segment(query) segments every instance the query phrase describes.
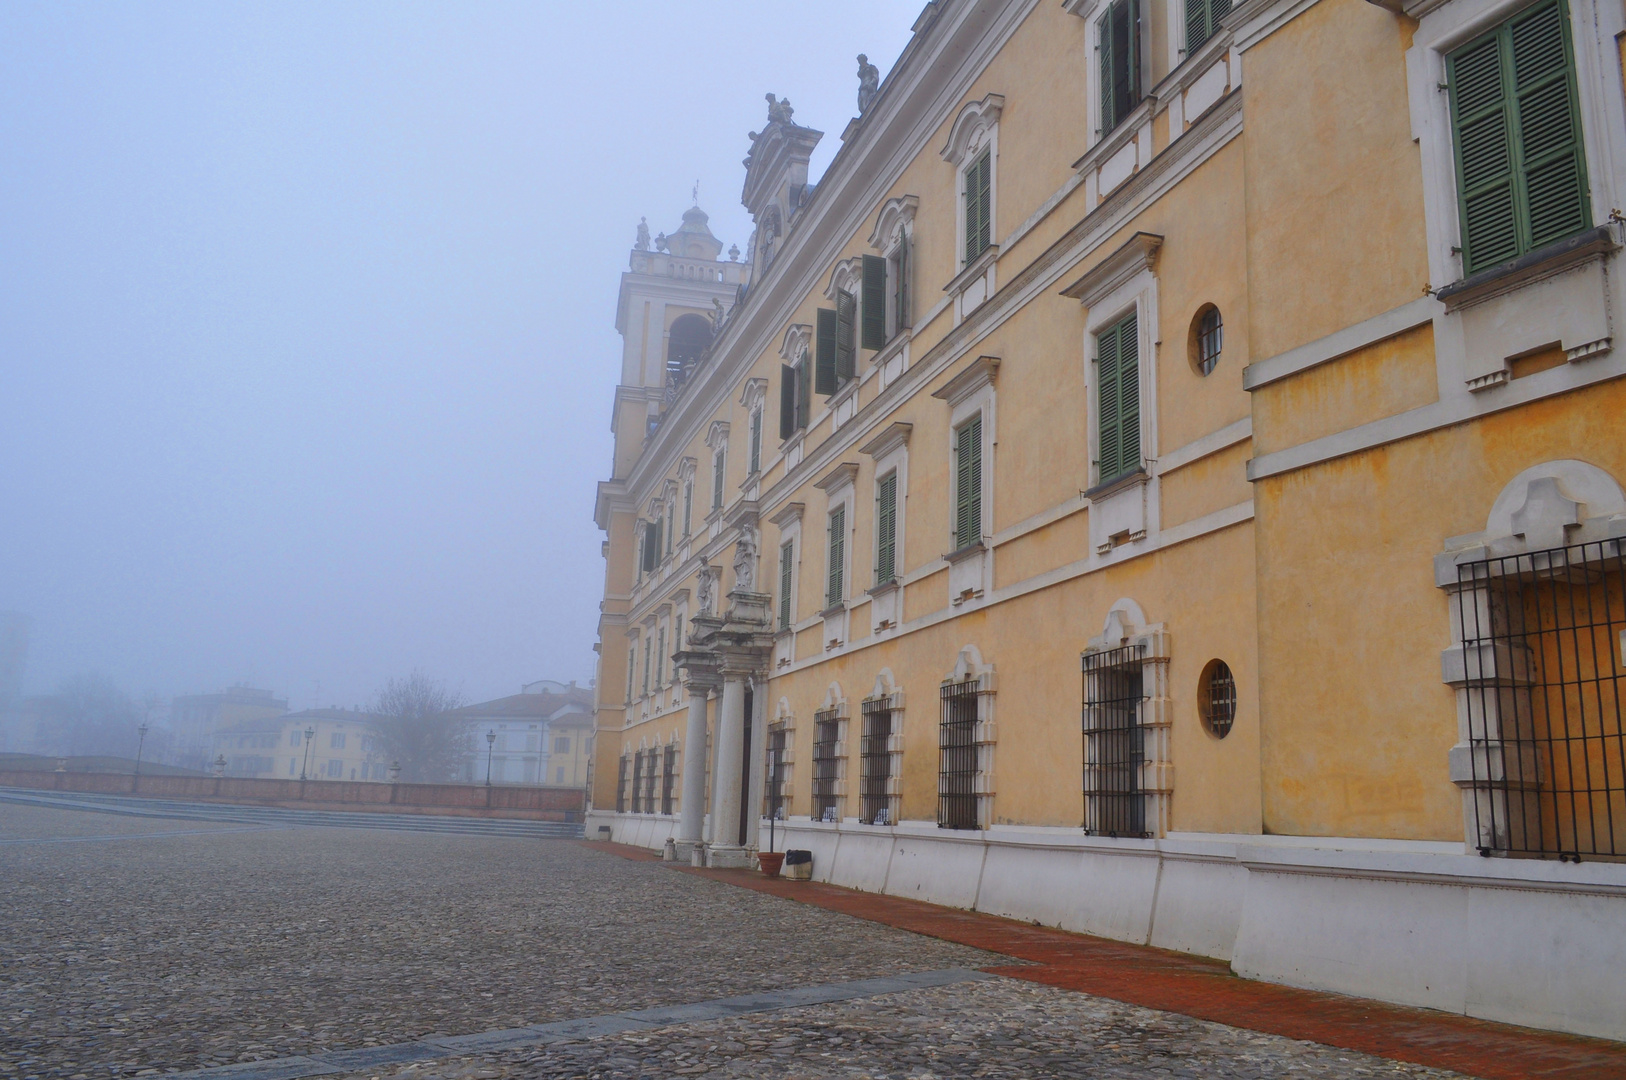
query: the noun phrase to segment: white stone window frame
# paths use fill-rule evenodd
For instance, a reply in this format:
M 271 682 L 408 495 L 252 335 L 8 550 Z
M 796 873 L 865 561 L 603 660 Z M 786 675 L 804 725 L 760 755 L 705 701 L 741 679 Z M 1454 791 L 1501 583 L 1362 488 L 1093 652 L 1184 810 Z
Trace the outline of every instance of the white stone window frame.
M 639 647 L 639 634 L 636 628 L 631 628 L 627 634 L 627 655 L 628 659 L 624 706 L 629 708 L 638 699 L 635 693 L 637 671 L 636 666 Z
M 730 425 L 726 420 L 714 420 L 709 426 L 705 441 L 711 452 L 711 457 L 708 463 L 709 478 L 712 490 L 706 517 L 710 538 L 714 539 L 721 533 L 722 519 L 729 502 L 726 491 L 728 450 Z M 722 469 L 718 470 L 717 461 L 720 455 L 722 460 Z
M 1160 528 L 1160 483 L 1158 477 L 1158 364 L 1159 286 L 1156 267 L 1163 237 L 1138 232 L 1062 293 L 1084 304 L 1086 317 L 1081 350 L 1084 366 L 1088 470 L 1085 478 L 1090 500 L 1089 526 L 1091 547 L 1097 557 L 1111 557 L 1119 547 L 1132 547 L 1155 538 Z M 1103 488 L 1100 472 L 1099 334 L 1133 312 L 1136 317 L 1140 439 L 1143 474 L 1133 473 Z
M 904 740 L 905 692 L 898 685 L 891 669 L 884 666 L 877 674 L 876 680 L 865 703 L 879 702 L 890 714 L 890 732 L 887 749 L 889 759 L 886 791 L 889 821 L 883 826 L 874 824 L 870 827 L 889 827 L 898 825 L 901 812 Z M 862 762 L 860 772 L 862 783 Z
M 779 355 L 784 364 L 794 368 L 801 363 L 812 364 L 813 327 L 809 324 L 796 323 L 787 328 L 780 344 Z M 810 400 L 808 408 L 808 422 L 805 426 L 795 425 L 790 436 L 780 442 L 780 451 L 787 471 L 795 467 L 802 459 L 807 430 L 815 421 Z M 800 384 L 796 391 L 800 394 Z
M 748 474 L 739 486 L 747 500 L 756 500 L 759 491 L 761 474 L 766 468 L 765 464 L 767 437 L 765 407 L 770 380 L 759 376 L 746 379 L 738 401 L 747 414 L 746 447 Z M 757 441 L 757 467 L 750 470 L 751 432 L 753 422 L 758 426 L 759 437 Z
M 863 380 L 858 364 L 858 356 L 861 351 L 862 303 L 862 257 L 857 256 L 836 263 L 823 293 L 831 304 L 838 304 L 837 293 L 845 291 L 855 298 L 853 330 L 854 375 L 844 380 L 837 374 L 838 381 L 836 391 L 826 398 L 826 407 L 832 418 L 832 432 L 838 430 L 856 416 L 858 389 Z
M 790 808 L 793 804 L 796 759 L 795 748 L 796 717 L 787 697 L 781 695 L 776 704 L 768 725 L 781 725 L 785 732 L 785 747 L 782 762 L 784 781 L 782 792 L 783 803 L 781 808 L 787 821 L 791 816 Z
M 950 605 L 957 608 L 979 605 L 992 591 L 992 538 L 995 520 L 997 429 L 997 373 L 1001 361 L 997 357 L 979 356 L 933 395 L 949 403 L 950 415 L 945 449 L 950 470 L 948 511 L 945 523 L 946 559 L 949 564 L 948 584 Z M 958 436 L 962 427 L 981 414 L 981 504 L 980 539 L 976 544 L 956 547 Z
M 820 613 L 824 626 L 821 636 L 825 652 L 841 648 L 849 639 L 849 618 L 854 596 L 853 579 L 855 566 L 856 516 L 856 481 L 859 470 L 857 463 L 845 462 L 837 465 L 814 484 L 826 494 L 825 527 L 823 531 L 824 571 L 820 581 Z M 829 593 L 830 533 L 829 524 L 838 509 L 843 511 L 843 547 L 842 596 L 832 602 Z
M 1136 126 L 1134 115 L 1151 101 L 1149 76 L 1154 69 L 1152 62 L 1152 24 L 1149 0 L 1136 0 L 1140 26 L 1138 68 L 1141 85 L 1137 87 L 1140 97 L 1134 109 L 1109 132 L 1103 133 L 1099 127 L 1105 91 L 1100 82 L 1100 25 L 1103 15 L 1116 0 L 1066 0 L 1064 10 L 1083 19 L 1086 27 L 1085 56 L 1089 69 L 1085 80 L 1088 117 L 1086 148 L 1093 148 L 1103 140 L 1122 132 L 1124 128 Z M 1169 23 L 1172 28 L 1178 22 L 1178 36 L 1170 30 L 1168 57 L 1171 72 L 1178 66 L 1184 51 L 1184 18 L 1182 0 L 1169 0 L 1169 8 L 1182 9 L 1171 15 Z
M 1478 710 L 1482 725 L 1500 727 L 1500 716 L 1493 721 L 1488 714 L 1499 709 L 1498 695 L 1483 688 L 1494 684 L 1499 658 L 1488 653 L 1469 663 L 1467 623 L 1492 624 L 1491 593 L 1500 586 L 1492 579 L 1464 585 L 1459 569 L 1461 565 L 1610 540 L 1626 543 L 1626 493 L 1618 479 L 1593 464 L 1573 459 L 1559 459 L 1531 466 L 1510 479 L 1493 502 L 1483 532 L 1449 538 L 1434 560 L 1435 585 L 1448 596 L 1450 645 L 1441 655 L 1442 681 L 1456 690 L 1458 741 L 1448 752 L 1448 776 L 1461 792 L 1465 845 L 1470 849 L 1499 849 L 1496 836 L 1478 834 L 1483 822 L 1508 821 L 1507 794 L 1500 784 L 1506 766 L 1494 760 L 1504 745 L 1497 739 L 1474 744 L 1471 717 Z M 1486 683 L 1469 678 L 1469 669 L 1492 674 Z M 1537 775 L 1537 765 L 1523 765 L 1524 775 Z M 1499 800 L 1502 805 L 1494 811 L 1489 804 Z M 1620 643 L 1626 661 L 1626 643 Z
M 954 216 L 956 223 L 955 265 L 960 269 L 943 289 L 953 297 L 954 322 L 955 326 L 996 292 L 996 268 L 1001 238 L 998 230 L 999 176 L 1000 172 L 998 142 L 999 122 L 1005 100 L 1002 94 L 988 93 L 982 99 L 965 103 L 957 115 L 940 155 L 956 171 Z M 965 264 L 966 220 L 965 201 L 968 171 L 985 149 L 989 151 L 990 169 L 990 244 L 973 262 Z
M 850 725 L 849 704 L 839 682 L 832 681 L 828 686 L 824 698 L 814 714 L 832 712 L 836 725 L 836 738 L 834 756 L 836 774 L 833 781 L 832 792 L 837 811 L 838 823 L 848 823 L 847 810 L 849 750 L 849 729 Z M 817 738 L 816 721 L 813 738 Z M 810 793 L 812 788 L 810 771 Z
M 902 596 L 906 572 L 905 547 L 907 520 L 908 468 L 908 450 L 912 424 L 896 421 L 860 448 L 860 452 L 872 458 L 874 462 L 872 492 L 874 531 L 871 547 L 871 578 L 879 564 L 879 494 L 881 482 L 888 476 L 895 476 L 894 576 L 890 582 L 875 582 L 869 587 L 871 628 L 872 637 L 897 632 L 903 617 Z
M 1168 673 L 1172 645 L 1165 623 L 1149 624 L 1140 604 L 1131 598 L 1119 598 L 1109 609 L 1100 634 L 1088 640 L 1083 656 L 1137 645 L 1141 651 L 1142 700 L 1140 726 L 1143 730 L 1142 763 L 1137 781 L 1144 804 L 1144 826 L 1153 839 L 1165 837 L 1170 829 L 1174 776 L 1172 728 L 1174 715 Z M 1086 745 L 1080 761 L 1087 761 L 1087 737 L 1080 730 L 1080 738 Z
M 680 462 L 677 473 L 680 488 L 679 497 L 683 499 L 687 511 L 686 520 L 682 520 L 682 530 L 680 540 L 684 543 L 679 552 L 680 561 L 686 561 L 688 554 L 687 544 L 693 533 L 694 485 L 698 462 L 694 457 L 686 456 Z
M 804 554 L 802 527 L 805 504 L 797 502 L 787 504 L 768 519 L 777 527 L 779 533 L 774 562 L 774 599 L 773 622 L 775 637 L 773 665 L 775 671 L 788 667 L 795 661 L 795 639 L 798 626 L 799 594 Z M 792 544 L 793 560 L 791 570 L 790 605 L 789 626 L 781 628 L 779 623 L 780 581 L 780 559 L 785 543 Z
M 1607 289 L 1607 295 L 1590 298 L 1591 318 L 1575 320 L 1574 301 L 1559 291 L 1584 271 L 1537 276 L 1481 303 L 1468 301 L 1460 312 L 1452 302 L 1434 319 L 1441 396 L 1459 396 L 1463 387 L 1476 392 L 1504 385 L 1510 380 L 1509 358 L 1557 339 L 1573 361 L 1604 354 L 1612 347 L 1609 309 L 1620 310 L 1626 296 L 1620 273 L 1606 274 L 1595 259 L 1593 289 Z M 1430 289 L 1437 290 L 1464 280 L 1460 213 L 1449 98 L 1446 92 L 1446 54 L 1531 6 L 1531 0 L 1397 0 L 1392 5 L 1418 21 L 1405 59 L 1413 139 L 1419 144 Z M 1593 227 L 1609 223 L 1613 210 L 1626 204 L 1626 107 L 1617 37 L 1626 30 L 1626 17 L 1620 4 L 1601 0 L 1567 0 Z M 1506 335 L 1509 326 L 1522 328 L 1511 340 Z M 1622 241 L 1617 225 L 1614 242 Z
M 913 257 L 914 220 L 919 204 L 918 196 L 904 195 L 890 199 L 883 205 L 868 241 L 870 245 L 887 263 L 886 315 L 887 343 L 872 359 L 872 364 L 883 371 L 883 389 L 891 380 L 885 377 L 888 363 L 894 356 L 902 356 L 904 361 L 892 378 L 907 368 L 907 346 L 913 330 L 912 312 L 918 279 Z M 900 255 L 904 260 L 911 311 L 908 325 L 903 324 L 902 315 L 897 309 L 895 283 Z
M 985 661 L 977 646 L 968 643 L 957 652 L 955 665 L 942 682 L 960 684 L 974 680 L 977 699 L 977 717 L 973 736 L 977 749 L 977 775 L 973 784 L 978 804 L 978 825 L 981 830 L 989 829 L 994 822 L 995 778 L 995 751 L 997 743 L 997 731 L 995 711 L 997 692 L 997 678 L 994 664 Z

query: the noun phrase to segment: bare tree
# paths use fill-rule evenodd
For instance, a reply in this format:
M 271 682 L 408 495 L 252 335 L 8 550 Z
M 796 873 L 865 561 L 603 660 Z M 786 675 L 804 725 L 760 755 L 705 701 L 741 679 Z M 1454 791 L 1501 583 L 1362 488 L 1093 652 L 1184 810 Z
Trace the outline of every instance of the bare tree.
M 452 713 L 462 705 L 462 696 L 418 670 L 403 678 L 391 678 L 372 704 L 376 735 L 387 760 L 400 762 L 402 780 L 422 782 L 443 782 L 451 780 L 467 752 L 465 722 Z
M 137 750 L 138 727 L 142 721 L 142 713 L 135 703 L 106 676 L 93 673 L 73 675 L 60 684 L 54 705 L 56 714 L 55 751 L 72 756 L 103 755 L 133 758 Z

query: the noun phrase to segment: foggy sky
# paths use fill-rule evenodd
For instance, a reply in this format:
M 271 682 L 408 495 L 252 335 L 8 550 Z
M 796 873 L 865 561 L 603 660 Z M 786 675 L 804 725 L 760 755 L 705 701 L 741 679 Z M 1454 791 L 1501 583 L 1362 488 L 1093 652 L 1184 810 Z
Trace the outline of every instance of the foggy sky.
M 389 676 L 419 668 L 478 700 L 516 692 L 525 680 L 590 678 L 602 571 L 592 485 L 609 473 L 609 410 L 621 346 L 612 326 L 617 284 L 641 214 L 654 232 L 676 229 L 695 180 L 717 237 L 745 248 L 750 224 L 739 202 L 747 131 L 762 128 L 767 91 L 790 97 L 799 121 L 827 132 L 812 171 L 823 171 L 855 106 L 857 52 L 887 71 L 907 40 L 922 0 L 594 3 L 298 4 L 7 4 L 0 7 L 0 606 L 33 620 L 24 691 L 46 693 L 74 671 L 102 671 L 131 693 L 205 693 L 242 681 L 291 697 L 293 707 L 364 704 Z

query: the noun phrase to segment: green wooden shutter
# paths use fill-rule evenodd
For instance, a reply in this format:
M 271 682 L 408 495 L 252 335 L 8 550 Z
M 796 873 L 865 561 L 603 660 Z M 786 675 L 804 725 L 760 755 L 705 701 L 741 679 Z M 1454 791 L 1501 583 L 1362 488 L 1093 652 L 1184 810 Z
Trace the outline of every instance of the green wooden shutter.
M 663 529 L 664 551 L 666 555 L 672 555 L 675 529 L 675 513 L 676 509 L 675 502 L 668 504 L 666 516 Z
M 1100 60 L 1101 131 L 1103 136 L 1120 124 L 1139 101 L 1139 21 L 1138 0 L 1119 0 L 1111 5 L 1098 23 L 1098 45 Z
M 968 547 L 980 541 L 982 529 L 981 498 L 982 477 L 981 460 L 981 418 L 979 414 L 958 429 L 956 436 L 956 498 L 955 549 Z
M 750 473 L 754 475 L 760 472 L 761 446 L 762 440 L 762 412 L 760 408 L 752 412 L 750 422 Z
M 796 369 L 788 365 L 781 365 L 779 438 L 783 441 L 788 439 L 796 429 Z
M 791 605 L 791 592 L 793 565 L 793 543 L 787 542 L 781 546 L 780 553 L 779 586 L 779 627 L 789 629 L 792 614 Z
M 1451 53 L 1447 58 L 1465 273 L 1473 273 L 1589 227 L 1591 220 L 1568 19 L 1561 0 L 1548 0 Z
M 1105 482 L 1140 467 L 1138 363 L 1137 317 L 1132 314 L 1098 334 L 1098 392 L 1097 397 L 1099 482 Z
M 964 180 L 964 250 L 963 261 L 964 265 L 970 265 L 980 253 L 976 246 L 977 239 L 980 235 L 980 227 L 978 223 L 979 204 L 976 195 L 976 174 L 980 167 L 980 159 L 967 169 Z
M 675 617 L 674 632 L 674 649 L 681 652 L 684 648 L 683 627 L 683 616 L 680 614 Z
M 1528 233 L 1523 242 L 1532 250 L 1590 227 L 1590 209 L 1568 19 L 1564 3 L 1554 1 L 1512 19 L 1509 30 L 1518 122 L 1518 153 Z
M 870 350 L 883 349 L 887 340 L 886 297 L 887 260 L 880 256 L 864 255 L 862 265 L 862 348 Z
M 965 264 L 969 265 L 986 250 L 991 242 L 991 149 L 986 149 L 965 172 Z
M 837 388 L 837 311 L 830 309 L 817 309 L 816 314 L 814 392 L 821 395 L 833 395 Z
M 855 377 L 856 371 L 856 332 L 857 298 L 853 293 L 838 289 L 837 296 L 836 373 L 839 385 Z
M 845 514 L 845 506 L 838 506 L 829 516 L 829 547 L 827 593 L 827 607 L 833 607 L 840 603 L 844 596 Z
M 876 522 L 877 544 L 876 567 L 876 584 L 882 584 L 892 581 L 896 575 L 896 491 L 897 475 L 894 471 L 879 482 L 877 488 L 877 511 Z
M 798 374 L 796 404 L 796 424 L 798 429 L 806 430 L 810 421 L 810 407 L 813 394 L 813 365 L 804 349 L 797 366 Z
M 692 527 L 692 511 L 694 486 L 692 478 L 685 483 L 684 492 L 683 530 L 684 537 L 690 535 Z
M 895 295 L 894 299 L 896 330 L 908 329 L 912 326 L 910 311 L 909 280 L 910 269 L 909 258 L 909 240 L 906 233 L 900 240 L 895 256 L 896 270 Z
M 1186 24 L 1186 52 L 1188 57 L 1202 47 L 1220 28 L 1220 22 L 1231 9 L 1231 0 L 1185 0 Z
M 663 685 L 665 669 L 666 641 L 666 630 L 664 626 L 658 629 L 658 642 L 655 660 L 655 670 L 654 683 L 657 688 Z
M 723 451 L 719 450 L 714 453 L 713 474 L 713 488 L 712 509 L 716 510 L 722 507 L 724 499 L 725 461 Z
M 652 524 L 653 531 L 652 558 L 652 563 L 658 567 L 661 558 L 662 546 L 662 519 L 657 518 Z

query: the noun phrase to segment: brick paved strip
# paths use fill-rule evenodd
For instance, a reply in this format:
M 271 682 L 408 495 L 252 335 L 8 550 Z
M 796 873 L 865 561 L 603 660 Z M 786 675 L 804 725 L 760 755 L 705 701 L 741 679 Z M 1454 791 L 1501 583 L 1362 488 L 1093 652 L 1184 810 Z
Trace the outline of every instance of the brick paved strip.
M 519 1049 L 693 1023 L 873 997 L 899 992 L 993 979 L 991 974 L 970 969 L 954 968 L 858 981 L 735 996 L 685 1005 L 653 1008 L 461 1036 L 439 1037 L 404 1043 L 221 1066 L 165 1074 L 165 1080 L 289 1080 L 454 1056 Z
M 1519 1027 L 1452 1014 L 1242 979 L 1221 961 L 1078 934 L 973 912 L 819 883 L 769 879 L 754 871 L 701 869 L 673 864 L 673 869 L 1029 962 L 1028 966 L 990 967 L 988 972 L 1266 1033 L 1367 1053 L 1392 1060 L 1451 1070 L 1487 1080 L 1626 1080 L 1626 1044 Z M 598 841 L 583 841 L 588 846 L 639 861 L 659 858 L 644 850 Z

